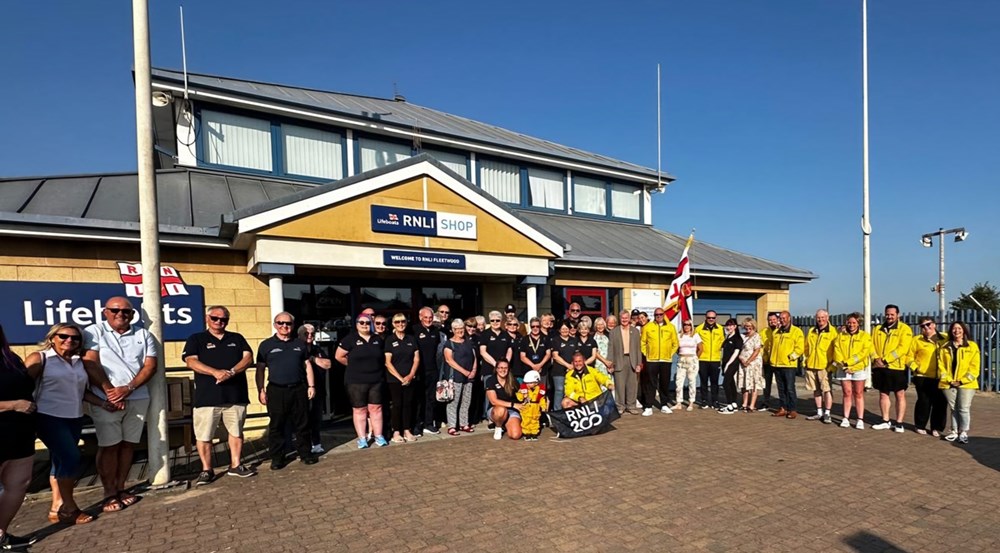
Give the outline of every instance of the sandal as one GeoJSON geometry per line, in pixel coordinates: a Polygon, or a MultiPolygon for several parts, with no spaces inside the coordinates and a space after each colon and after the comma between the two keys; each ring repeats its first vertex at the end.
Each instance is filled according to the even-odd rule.
{"type": "Polygon", "coordinates": [[[78,509],[70,512],[60,511],[58,513],[58,519],[60,523],[75,525],[85,524],[93,521],[94,517],[78,509]]]}
{"type": "Polygon", "coordinates": [[[457,428],[449,428],[448,430],[448,434],[451,436],[458,436],[459,434],[459,432],[457,428]]]}
{"type": "Polygon", "coordinates": [[[126,507],[130,507],[139,501],[140,497],[125,491],[123,491],[118,493],[118,498],[122,505],[126,507]]]}
{"type": "Polygon", "coordinates": [[[391,438],[391,442],[396,443],[403,443],[405,442],[404,438],[403,438],[399,436],[395,436],[391,438]]]}
{"type": "Polygon", "coordinates": [[[122,501],[119,500],[117,496],[111,496],[103,499],[99,504],[103,513],[111,513],[121,511],[125,506],[122,501]]]}
{"type": "Polygon", "coordinates": [[[50,510],[49,509],[47,518],[49,522],[53,523],[57,523],[59,522],[58,511],[56,510],[50,510]]]}
{"type": "Polygon", "coordinates": [[[474,430],[474,426],[468,425],[461,428],[461,431],[468,433],[473,433],[475,429],[474,430]]]}

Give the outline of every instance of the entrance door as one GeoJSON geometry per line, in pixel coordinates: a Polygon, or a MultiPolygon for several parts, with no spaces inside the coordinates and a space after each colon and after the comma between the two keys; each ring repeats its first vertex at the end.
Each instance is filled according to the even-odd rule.
{"type": "Polygon", "coordinates": [[[608,294],[607,289],[599,288],[566,288],[564,292],[567,306],[574,302],[580,304],[581,308],[581,316],[589,316],[592,320],[598,317],[606,317],[608,310],[608,294]]]}

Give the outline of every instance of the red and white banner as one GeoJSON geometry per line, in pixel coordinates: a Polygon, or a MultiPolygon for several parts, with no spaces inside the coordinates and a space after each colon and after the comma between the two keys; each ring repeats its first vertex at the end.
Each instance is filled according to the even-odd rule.
{"type": "MultiPolygon", "coordinates": [[[[141,264],[122,262],[117,262],[122,282],[125,286],[127,296],[141,298],[143,294],[142,283],[142,268],[141,264]]],[[[170,296],[184,296],[189,295],[179,271],[170,266],[160,265],[160,285],[161,297],[170,296]]]]}
{"type": "Polygon", "coordinates": [[[682,330],[682,322],[692,320],[693,304],[689,265],[689,250],[692,244],[694,236],[693,231],[686,244],[675,272],[674,278],[668,291],[666,305],[664,309],[666,319],[672,322],[680,333],[682,330]]]}

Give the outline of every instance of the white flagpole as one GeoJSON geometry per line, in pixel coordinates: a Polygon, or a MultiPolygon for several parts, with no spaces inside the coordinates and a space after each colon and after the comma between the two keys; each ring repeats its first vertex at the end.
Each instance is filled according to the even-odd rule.
{"type": "Polygon", "coordinates": [[[657,186],[658,188],[662,186],[661,172],[661,70],[659,62],[657,65],[657,186]]]}
{"type": "Polygon", "coordinates": [[[863,213],[862,222],[863,244],[863,294],[864,328],[866,332],[870,332],[872,316],[871,295],[870,235],[872,231],[870,219],[869,207],[869,125],[868,102],[868,37],[867,14],[867,0],[862,0],[863,18],[862,48],[863,54],[863,213]]]}

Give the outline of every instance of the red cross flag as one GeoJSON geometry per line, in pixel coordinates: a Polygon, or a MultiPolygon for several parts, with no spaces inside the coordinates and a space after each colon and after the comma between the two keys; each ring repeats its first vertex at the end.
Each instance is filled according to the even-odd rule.
{"type": "Polygon", "coordinates": [[[689,259],[689,250],[692,244],[694,236],[693,231],[688,239],[675,272],[674,278],[668,291],[665,309],[665,318],[673,323],[680,333],[682,322],[691,320],[693,308],[692,292],[690,280],[689,259]]]}
{"type": "MultiPolygon", "coordinates": [[[[117,262],[119,268],[121,279],[126,289],[126,296],[140,298],[143,294],[142,283],[142,265],[137,263],[117,262]]],[[[172,296],[189,295],[179,271],[170,266],[160,265],[160,284],[161,296],[172,296]]]]}

